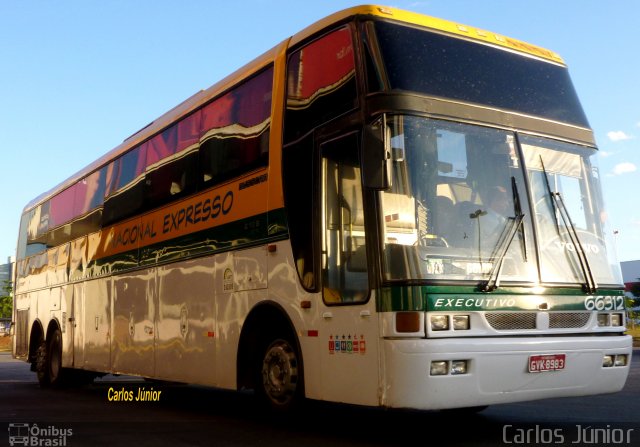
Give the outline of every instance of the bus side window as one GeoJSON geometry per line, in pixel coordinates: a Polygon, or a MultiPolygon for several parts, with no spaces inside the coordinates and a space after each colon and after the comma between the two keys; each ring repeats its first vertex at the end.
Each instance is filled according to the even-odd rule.
{"type": "MultiPolygon", "coordinates": [[[[198,160],[197,144],[187,145],[189,143],[183,143],[184,148],[180,152],[178,136],[179,124],[170,127],[150,140],[147,147],[147,159],[145,177],[145,208],[153,208],[195,191],[196,187],[198,160]]],[[[196,112],[186,119],[187,124],[193,120],[197,126],[200,114],[196,112]]]]}
{"type": "Polygon", "coordinates": [[[139,146],[124,154],[109,164],[106,171],[104,208],[102,218],[102,225],[106,226],[136,214],[142,208],[144,196],[144,172],[146,157],[144,146],[139,146]]]}
{"type": "Polygon", "coordinates": [[[200,182],[203,189],[253,170],[267,166],[268,161],[273,73],[273,68],[269,67],[202,108],[202,127],[200,139],[199,160],[201,175],[200,182]]]}
{"type": "Polygon", "coordinates": [[[356,134],[345,137],[322,145],[322,226],[323,230],[322,241],[322,260],[323,297],[326,303],[351,303],[367,301],[368,295],[368,284],[364,213],[362,195],[362,186],[356,134]]]}
{"type": "Polygon", "coordinates": [[[352,36],[349,26],[343,26],[311,42],[290,54],[287,63],[287,90],[284,137],[285,143],[295,141],[319,125],[357,107],[356,69],[352,36]]]}

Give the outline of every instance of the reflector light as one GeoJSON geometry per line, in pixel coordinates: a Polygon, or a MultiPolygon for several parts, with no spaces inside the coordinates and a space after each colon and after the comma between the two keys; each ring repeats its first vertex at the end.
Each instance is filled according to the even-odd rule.
{"type": "Polygon", "coordinates": [[[396,332],[401,333],[413,333],[421,331],[420,318],[420,312],[396,312],[396,332]]]}

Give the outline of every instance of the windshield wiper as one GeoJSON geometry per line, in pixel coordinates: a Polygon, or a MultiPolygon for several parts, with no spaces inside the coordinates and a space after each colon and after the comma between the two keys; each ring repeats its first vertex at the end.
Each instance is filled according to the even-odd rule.
{"type": "Polygon", "coordinates": [[[522,211],[520,199],[515,178],[512,175],[511,180],[515,217],[508,217],[507,225],[503,229],[499,237],[495,247],[490,257],[493,263],[488,279],[481,287],[481,292],[490,292],[496,290],[499,286],[503,263],[507,253],[516,233],[519,233],[519,237],[523,254],[523,258],[526,263],[527,257],[526,244],[523,224],[524,215],[522,211]]]}
{"type": "Polygon", "coordinates": [[[505,257],[517,231],[522,225],[524,214],[520,214],[514,217],[508,217],[507,225],[503,228],[493,252],[490,257],[493,263],[488,280],[484,283],[480,289],[483,292],[490,292],[496,290],[499,286],[500,277],[505,257]]]}
{"type": "Polygon", "coordinates": [[[580,240],[575,226],[571,218],[567,208],[560,193],[552,191],[549,181],[548,174],[546,170],[541,155],[540,158],[541,165],[545,178],[546,185],[554,207],[554,218],[556,222],[556,226],[559,236],[560,234],[559,223],[556,214],[556,208],[558,211],[573,245],[585,280],[583,286],[583,290],[587,293],[592,294],[596,292],[597,284],[595,280],[587,257],[580,240]]]}
{"type": "MultiPolygon", "coordinates": [[[[515,216],[520,216],[524,217],[524,213],[522,211],[521,203],[516,181],[514,176],[511,177],[512,190],[514,205],[514,210],[515,216]]],[[[519,225],[517,229],[523,255],[523,261],[526,262],[528,261],[525,236],[524,225],[519,225]]]]}

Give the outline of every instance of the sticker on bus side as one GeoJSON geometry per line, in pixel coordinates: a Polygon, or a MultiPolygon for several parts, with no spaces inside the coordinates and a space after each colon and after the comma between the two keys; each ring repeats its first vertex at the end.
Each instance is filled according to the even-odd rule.
{"type": "Polygon", "coordinates": [[[330,354],[366,354],[366,341],[364,335],[351,334],[343,335],[330,335],[328,342],[328,350],[330,354]]]}

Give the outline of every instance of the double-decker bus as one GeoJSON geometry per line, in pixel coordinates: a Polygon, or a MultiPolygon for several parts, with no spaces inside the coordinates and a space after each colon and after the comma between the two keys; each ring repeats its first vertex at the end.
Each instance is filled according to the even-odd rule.
{"type": "Polygon", "coordinates": [[[544,398],[616,392],[623,387],[629,370],[631,339],[625,333],[622,281],[608,240],[594,138],[562,59],[553,52],[499,34],[387,7],[363,6],[339,12],[313,24],[218,83],[192,97],[130,137],[118,147],[24,207],[18,243],[14,309],[14,356],[30,362],[42,385],[57,385],[73,372],[125,374],[232,389],[252,389],[275,409],[288,408],[304,398],[364,405],[424,409],[464,408],[544,398]]]}

